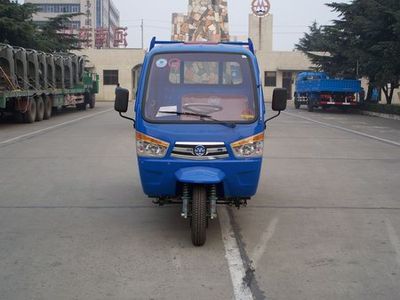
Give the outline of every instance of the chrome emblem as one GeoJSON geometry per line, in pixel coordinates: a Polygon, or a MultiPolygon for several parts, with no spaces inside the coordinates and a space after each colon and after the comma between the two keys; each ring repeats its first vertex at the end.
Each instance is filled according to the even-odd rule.
{"type": "Polygon", "coordinates": [[[254,0],[252,3],[252,10],[254,15],[259,17],[263,17],[267,16],[270,10],[271,6],[269,0],[254,0]]]}
{"type": "Polygon", "coordinates": [[[202,157],[200,156],[205,156],[206,154],[206,147],[202,145],[199,145],[195,147],[194,150],[194,154],[197,156],[202,157]]]}

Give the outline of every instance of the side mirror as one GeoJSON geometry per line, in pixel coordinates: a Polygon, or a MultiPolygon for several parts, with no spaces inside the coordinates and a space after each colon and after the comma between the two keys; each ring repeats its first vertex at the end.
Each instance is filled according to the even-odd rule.
{"type": "Polygon", "coordinates": [[[288,96],[287,89],[281,88],[277,88],[273,90],[272,109],[274,111],[283,111],[285,110],[287,106],[287,102],[288,96]]]}
{"type": "Polygon", "coordinates": [[[129,98],[129,90],[122,88],[117,87],[115,92],[116,94],[114,108],[117,112],[123,113],[127,112],[128,108],[129,98]]]}

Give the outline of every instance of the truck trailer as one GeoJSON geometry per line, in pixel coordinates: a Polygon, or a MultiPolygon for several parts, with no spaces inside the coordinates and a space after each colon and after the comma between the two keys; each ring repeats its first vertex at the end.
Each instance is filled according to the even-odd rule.
{"type": "Polygon", "coordinates": [[[324,109],[331,107],[337,107],[344,110],[350,107],[355,107],[359,105],[356,95],[361,92],[361,81],[357,80],[330,79],[326,73],[318,72],[303,72],[298,75],[296,79],[296,88],[294,98],[295,108],[299,109],[301,105],[307,105],[308,111],[312,112],[317,107],[321,107],[324,109]]]}
{"type": "Polygon", "coordinates": [[[14,47],[6,44],[0,44],[0,114],[13,114],[24,122],[29,123],[51,118],[53,110],[73,106],[80,110],[85,110],[88,105],[91,109],[95,107],[95,94],[98,93],[99,85],[99,80],[98,75],[85,69],[85,58],[71,53],[46,53],[39,51],[18,47],[14,47]]]}

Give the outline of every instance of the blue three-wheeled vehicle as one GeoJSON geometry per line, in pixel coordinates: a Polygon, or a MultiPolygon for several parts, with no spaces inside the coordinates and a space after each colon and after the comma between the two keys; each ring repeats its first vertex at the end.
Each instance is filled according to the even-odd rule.
{"type": "Polygon", "coordinates": [[[272,101],[272,109],[279,113],[266,121],[265,104],[258,66],[251,40],[245,43],[240,42],[224,43],[192,43],[157,41],[153,38],[149,51],[145,57],[141,73],[135,104],[135,120],[121,114],[128,110],[129,90],[117,88],[116,93],[115,110],[123,117],[133,121],[136,132],[136,148],[141,181],[144,193],[161,205],[172,203],[182,204],[182,217],[190,219],[192,241],[194,245],[201,246],[205,243],[208,220],[217,217],[217,204],[234,205],[238,207],[247,204],[247,200],[256,194],[262,163],[266,122],[277,116],[286,109],[287,93],[285,89],[275,89],[272,101]]]}

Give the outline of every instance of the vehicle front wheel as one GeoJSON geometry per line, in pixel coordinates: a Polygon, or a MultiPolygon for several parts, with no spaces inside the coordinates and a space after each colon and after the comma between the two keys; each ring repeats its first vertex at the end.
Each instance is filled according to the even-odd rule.
{"type": "Polygon", "coordinates": [[[295,109],[299,109],[301,105],[295,98],[294,105],[295,105],[295,109]]]}
{"type": "Polygon", "coordinates": [[[91,94],[90,97],[89,107],[92,109],[95,108],[96,98],[95,94],[91,94]]]}
{"type": "Polygon", "coordinates": [[[77,111],[78,110],[82,111],[86,110],[87,104],[85,103],[80,103],[76,104],[77,111]]]}
{"type": "Polygon", "coordinates": [[[192,206],[191,229],[192,244],[196,246],[202,246],[205,244],[206,240],[207,216],[207,192],[205,186],[201,185],[193,185],[192,206]]]}

